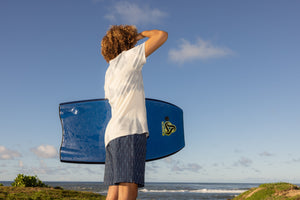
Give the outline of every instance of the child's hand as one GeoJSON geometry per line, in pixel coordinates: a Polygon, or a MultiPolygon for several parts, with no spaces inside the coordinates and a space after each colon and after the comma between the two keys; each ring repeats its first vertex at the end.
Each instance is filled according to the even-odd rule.
{"type": "Polygon", "coordinates": [[[147,37],[148,39],[145,43],[145,53],[146,57],[147,57],[153,53],[155,51],[162,45],[164,44],[168,37],[168,33],[164,31],[160,30],[147,30],[149,31],[144,31],[139,34],[140,35],[143,37],[147,37]]]}
{"type": "Polygon", "coordinates": [[[143,33],[139,33],[136,38],[137,42],[138,41],[142,39],[146,37],[141,34],[143,33]]]}

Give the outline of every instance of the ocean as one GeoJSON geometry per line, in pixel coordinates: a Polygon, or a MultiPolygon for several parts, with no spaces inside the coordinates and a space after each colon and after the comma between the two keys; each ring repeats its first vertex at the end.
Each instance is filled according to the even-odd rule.
{"type": "MultiPolygon", "coordinates": [[[[147,183],[146,181],[145,187],[140,189],[139,188],[139,192],[138,199],[145,200],[200,200],[226,200],[231,199],[243,192],[253,187],[259,186],[261,184],[241,183],[159,183],[153,183],[155,182],[147,183]]],[[[46,184],[54,187],[57,186],[63,187],[64,189],[68,189],[82,191],[90,191],[101,194],[106,195],[107,191],[107,187],[103,186],[103,184],[99,182],[45,182],[46,184]]],[[[10,182],[1,182],[5,185],[10,185],[10,182]]]]}

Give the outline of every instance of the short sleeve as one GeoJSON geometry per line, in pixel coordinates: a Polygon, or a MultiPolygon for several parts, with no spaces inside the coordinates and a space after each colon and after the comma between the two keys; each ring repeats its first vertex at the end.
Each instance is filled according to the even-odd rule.
{"type": "Polygon", "coordinates": [[[140,55],[140,57],[142,65],[146,63],[145,48],[145,42],[143,43],[139,45],[138,44],[139,50],[138,54],[140,55]]]}
{"type": "Polygon", "coordinates": [[[131,49],[126,52],[127,56],[126,56],[128,61],[131,62],[132,67],[136,68],[137,69],[142,69],[143,65],[146,63],[145,48],[145,43],[143,43],[131,49]]]}

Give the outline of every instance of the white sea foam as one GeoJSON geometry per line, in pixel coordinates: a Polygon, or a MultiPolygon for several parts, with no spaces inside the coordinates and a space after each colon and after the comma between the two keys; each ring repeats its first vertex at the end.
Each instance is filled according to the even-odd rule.
{"type": "Polygon", "coordinates": [[[144,188],[139,190],[140,192],[151,193],[206,193],[227,194],[237,194],[245,192],[247,190],[231,190],[213,189],[208,189],[190,190],[165,190],[167,189],[159,190],[149,190],[144,188]]]}
{"type": "Polygon", "coordinates": [[[198,190],[191,190],[188,192],[195,193],[220,193],[229,194],[242,193],[246,191],[247,190],[229,190],[213,189],[200,189],[198,190]]]}

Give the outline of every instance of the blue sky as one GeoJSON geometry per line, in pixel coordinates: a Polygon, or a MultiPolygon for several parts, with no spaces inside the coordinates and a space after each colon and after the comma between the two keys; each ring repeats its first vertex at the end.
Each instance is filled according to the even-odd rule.
{"type": "Polygon", "coordinates": [[[18,173],[34,175],[45,181],[103,181],[104,165],[92,165],[60,163],[58,155],[62,134],[58,113],[58,103],[104,97],[103,83],[107,65],[100,53],[100,42],[110,24],[135,24],[140,31],[151,29],[162,29],[169,33],[168,41],[159,50],[149,57],[143,71],[146,96],[170,102],[182,108],[184,112],[186,147],[174,156],[164,159],[147,163],[146,174],[146,181],[238,182],[263,182],[284,181],[300,183],[300,157],[299,153],[300,129],[300,54],[300,11],[300,2],[295,0],[227,1],[190,1],[168,0],[164,1],[72,0],[56,0],[52,1],[40,0],[0,0],[0,89],[1,93],[0,114],[0,181],[13,180],[18,173]]]}

